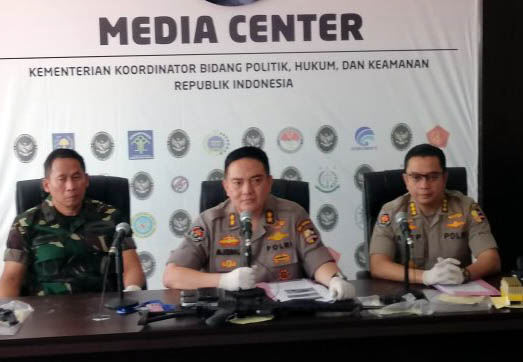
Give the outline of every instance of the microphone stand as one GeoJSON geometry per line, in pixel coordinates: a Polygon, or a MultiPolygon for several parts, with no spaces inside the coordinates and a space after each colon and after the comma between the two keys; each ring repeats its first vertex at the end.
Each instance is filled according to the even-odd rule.
{"type": "Polygon", "coordinates": [[[409,272],[409,264],[411,257],[411,249],[413,246],[413,241],[411,237],[405,237],[404,233],[400,233],[401,235],[401,239],[405,246],[405,250],[404,273],[404,289],[402,295],[409,293],[415,296],[416,299],[420,299],[423,298],[423,294],[418,290],[412,289],[410,285],[409,272]]]}
{"type": "Polygon", "coordinates": [[[123,264],[122,247],[121,242],[116,242],[115,246],[113,245],[109,251],[110,255],[114,253],[115,263],[117,278],[117,286],[119,294],[119,298],[114,298],[108,301],[104,306],[110,309],[127,308],[138,305],[138,301],[133,299],[125,298],[123,288],[123,264]]]}

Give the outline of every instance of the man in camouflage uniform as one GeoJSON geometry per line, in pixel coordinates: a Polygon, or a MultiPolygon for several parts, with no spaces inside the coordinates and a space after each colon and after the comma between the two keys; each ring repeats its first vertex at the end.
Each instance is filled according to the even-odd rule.
{"type": "Polygon", "coordinates": [[[343,278],[327,248],[323,244],[319,234],[305,210],[296,203],[269,195],[273,181],[270,175],[268,159],[264,151],[255,147],[243,147],[230,153],[225,160],[225,178],[223,185],[229,199],[213,208],[203,212],[193,225],[180,247],[171,253],[164,275],[164,283],[167,288],[190,289],[205,287],[218,287],[228,290],[251,289],[258,282],[265,282],[310,277],[327,286],[335,299],[346,299],[354,296],[354,287],[343,278]],[[239,217],[245,211],[250,212],[252,216],[252,265],[246,265],[242,251],[244,246],[239,217]]]}
{"type": "MultiPolygon", "coordinates": [[[[122,219],[120,212],[116,209],[99,201],[85,198],[85,192],[89,183],[83,158],[73,150],[65,149],[57,149],[48,156],[44,164],[45,177],[42,182],[42,188],[50,194],[41,204],[26,211],[16,217],[8,237],[4,258],[4,271],[0,280],[0,297],[13,297],[19,295],[21,290],[30,295],[68,294],[82,292],[97,292],[102,290],[105,266],[108,262],[108,250],[111,245],[115,227],[122,219]]],[[[123,243],[124,285],[130,290],[135,290],[144,284],[144,277],[132,238],[125,238],[123,243]]]]}
{"type": "Polygon", "coordinates": [[[400,237],[400,228],[394,219],[397,213],[406,211],[412,236],[414,242],[409,263],[409,280],[415,283],[434,284],[459,284],[499,272],[501,267],[497,246],[487,221],[478,204],[460,192],[445,189],[447,178],[445,155],[440,149],[428,144],[422,144],[412,148],[406,155],[404,165],[405,169],[403,177],[408,193],[384,205],[380,213],[372,235],[370,246],[370,269],[373,277],[400,281],[404,279],[404,265],[400,264],[405,262],[404,247],[400,237]],[[472,264],[471,255],[477,260],[472,264]]]}

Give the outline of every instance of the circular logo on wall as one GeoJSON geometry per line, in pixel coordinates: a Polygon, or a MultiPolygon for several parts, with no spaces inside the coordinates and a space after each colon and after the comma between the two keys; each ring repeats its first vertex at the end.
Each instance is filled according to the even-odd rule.
{"type": "Polygon", "coordinates": [[[132,222],[133,236],[143,238],[147,237],[151,235],[155,232],[156,228],[156,222],[154,218],[151,214],[147,213],[138,213],[132,217],[132,222]]]}
{"type": "Polygon", "coordinates": [[[142,251],[138,253],[139,259],[146,278],[149,278],[154,274],[156,266],[156,262],[154,256],[149,252],[146,251],[142,251]]]}
{"type": "Polygon", "coordinates": [[[334,128],[327,125],[323,125],[318,131],[316,137],[316,142],[317,146],[322,152],[327,153],[331,152],[335,148],[337,144],[338,138],[337,134],[334,128]]]}
{"type": "Polygon", "coordinates": [[[317,220],[319,225],[322,230],[327,231],[332,231],[335,227],[338,221],[338,213],[336,209],[333,205],[329,204],[325,204],[320,207],[317,216],[317,220]]]}
{"type": "Polygon", "coordinates": [[[178,237],[183,237],[188,231],[190,227],[191,223],[191,218],[187,211],[181,209],[174,211],[170,218],[169,224],[172,232],[178,237]]]}
{"type": "Polygon", "coordinates": [[[329,169],[324,169],[326,170],[322,170],[318,176],[318,184],[315,188],[322,192],[326,193],[330,193],[334,191],[339,188],[338,178],[337,174],[333,171],[329,169]]]}
{"type": "Polygon", "coordinates": [[[281,179],[293,181],[302,181],[302,177],[298,169],[294,167],[291,166],[284,169],[281,175],[281,179]]]}
{"type": "Polygon", "coordinates": [[[356,131],[355,135],[355,139],[358,144],[363,147],[371,146],[374,141],[374,137],[375,135],[371,128],[367,127],[361,127],[356,131]]]}
{"type": "Polygon", "coordinates": [[[354,217],[355,223],[359,228],[363,230],[364,226],[364,213],[362,205],[358,205],[355,210],[354,217]]]}
{"type": "Polygon", "coordinates": [[[279,132],[277,143],[280,149],[287,153],[293,153],[298,151],[301,147],[303,143],[303,136],[301,132],[297,129],[292,127],[288,127],[279,132]]]}
{"type": "Polygon", "coordinates": [[[358,244],[358,245],[355,250],[354,256],[356,264],[362,269],[367,269],[368,262],[366,249],[365,244],[363,241],[362,243],[358,244]]]}
{"type": "Polygon", "coordinates": [[[204,140],[204,148],[212,155],[220,155],[224,153],[228,150],[229,146],[229,140],[227,136],[222,132],[218,131],[214,131],[208,135],[204,140]]]}
{"type": "Polygon", "coordinates": [[[373,170],[369,165],[365,164],[363,164],[358,167],[355,172],[354,177],[354,181],[356,186],[360,191],[363,190],[363,183],[364,181],[363,174],[369,172],[373,172],[373,170]]]}
{"type": "Polygon", "coordinates": [[[190,145],[190,141],[189,137],[186,132],[180,129],[176,129],[169,134],[167,142],[167,147],[170,153],[175,157],[179,158],[184,157],[188,153],[190,145]]]}
{"type": "Polygon", "coordinates": [[[224,173],[222,170],[218,169],[213,169],[208,175],[206,180],[209,181],[220,181],[224,179],[224,173]]]}
{"type": "Polygon", "coordinates": [[[189,186],[189,182],[187,178],[183,176],[175,176],[171,182],[171,186],[173,190],[177,193],[183,193],[187,190],[189,186]]]}
{"type": "Polygon", "coordinates": [[[265,140],[263,134],[261,130],[255,127],[251,127],[246,130],[242,137],[242,142],[243,146],[250,146],[259,148],[263,149],[265,140]]]}
{"type": "Polygon", "coordinates": [[[412,132],[408,125],[404,123],[399,123],[392,129],[391,136],[391,142],[395,148],[401,151],[406,149],[410,146],[413,136],[412,132]]]}
{"type": "Polygon", "coordinates": [[[15,154],[20,161],[24,163],[31,162],[36,154],[37,149],[37,145],[35,139],[31,135],[27,134],[21,134],[15,139],[14,146],[14,150],[15,154]]]}
{"type": "Polygon", "coordinates": [[[131,182],[131,189],[134,196],[139,199],[142,200],[149,198],[152,193],[154,184],[152,177],[148,173],[140,171],[140,172],[136,173],[133,178],[131,182]]]}
{"type": "Polygon", "coordinates": [[[91,150],[94,156],[99,160],[105,161],[110,158],[113,152],[114,148],[114,142],[112,137],[106,132],[101,131],[95,134],[91,141],[91,150]]]}

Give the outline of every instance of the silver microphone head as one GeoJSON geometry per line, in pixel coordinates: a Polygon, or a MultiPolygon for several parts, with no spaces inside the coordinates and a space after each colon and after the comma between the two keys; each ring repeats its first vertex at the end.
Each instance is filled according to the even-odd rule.
{"type": "Polygon", "coordinates": [[[395,216],[395,222],[398,224],[405,223],[403,222],[408,222],[408,218],[407,213],[402,211],[403,212],[398,212],[395,216]]]}
{"type": "Polygon", "coordinates": [[[250,211],[244,211],[240,213],[240,222],[251,222],[252,220],[252,215],[250,211]]]}
{"type": "Polygon", "coordinates": [[[131,229],[130,225],[129,224],[125,222],[120,222],[122,223],[117,224],[115,230],[117,232],[124,232],[125,235],[127,235],[130,233],[131,229]]]}

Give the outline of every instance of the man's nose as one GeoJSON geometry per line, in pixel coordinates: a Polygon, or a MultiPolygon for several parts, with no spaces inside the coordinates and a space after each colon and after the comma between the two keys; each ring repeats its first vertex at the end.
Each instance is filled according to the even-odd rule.
{"type": "Polygon", "coordinates": [[[68,178],[65,185],[67,190],[74,190],[76,187],[76,183],[72,178],[68,178]]]}
{"type": "Polygon", "coordinates": [[[246,194],[247,194],[251,193],[253,189],[251,183],[247,181],[248,182],[244,182],[242,189],[242,192],[246,194]]]}

